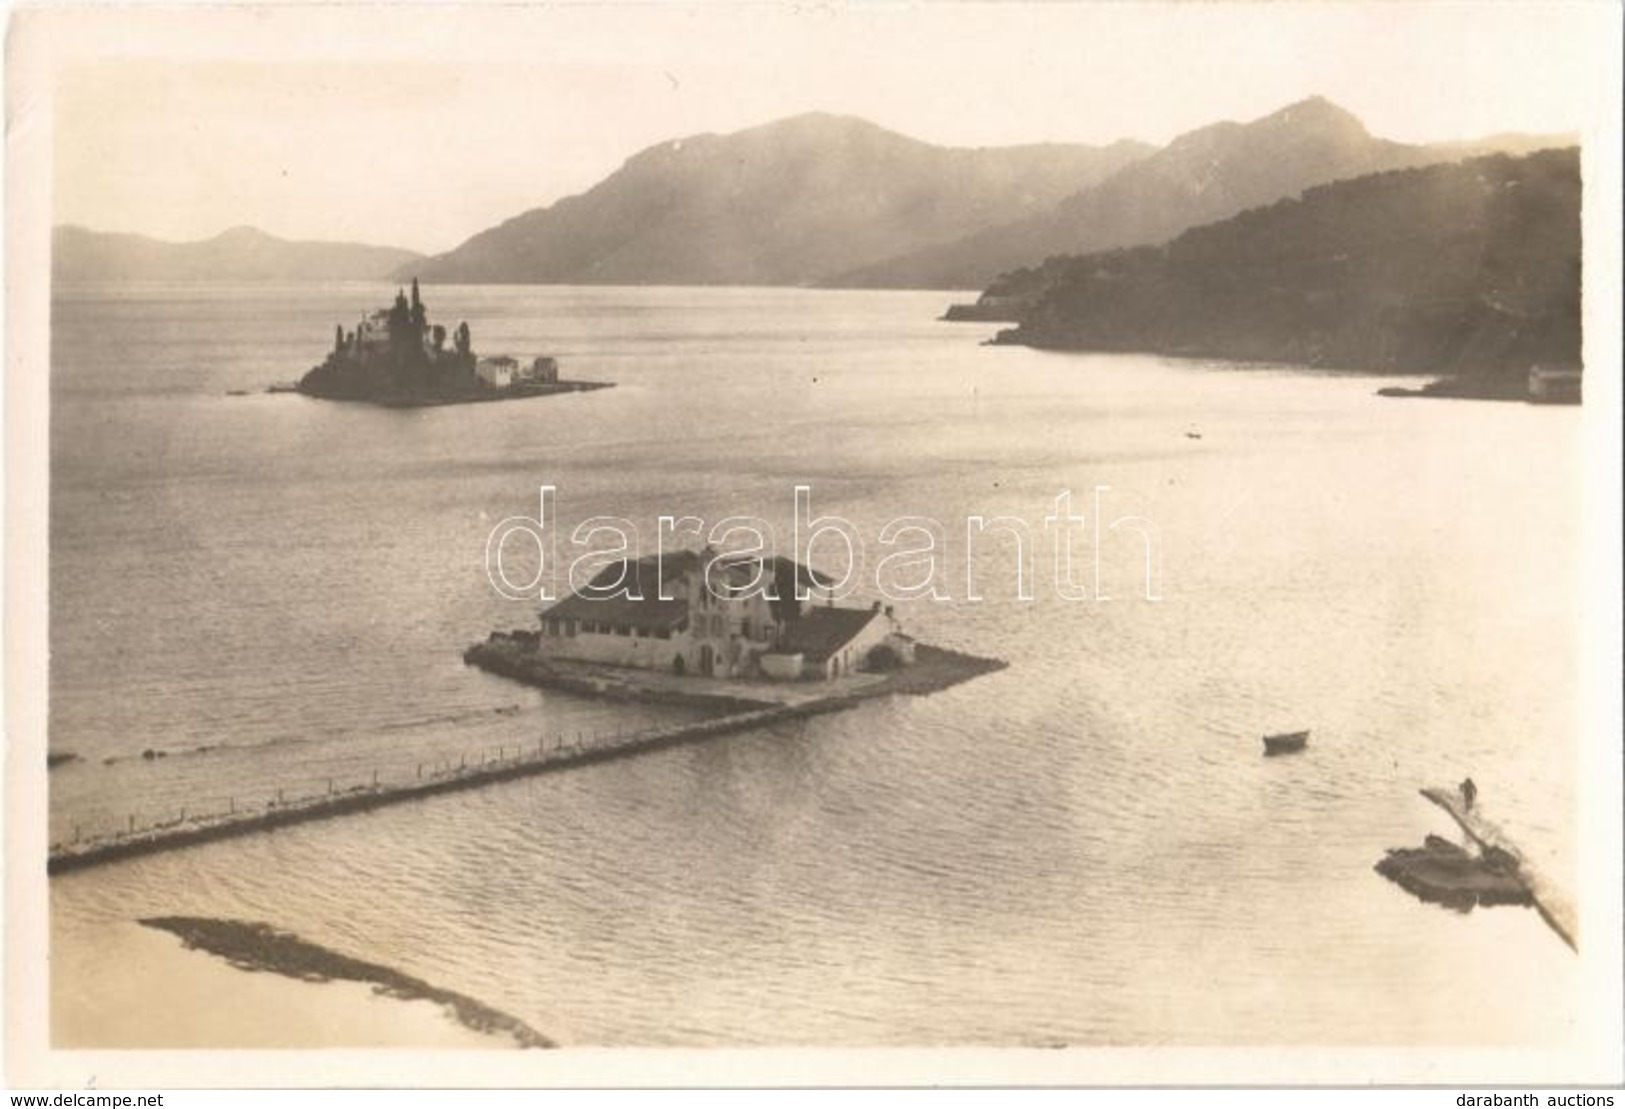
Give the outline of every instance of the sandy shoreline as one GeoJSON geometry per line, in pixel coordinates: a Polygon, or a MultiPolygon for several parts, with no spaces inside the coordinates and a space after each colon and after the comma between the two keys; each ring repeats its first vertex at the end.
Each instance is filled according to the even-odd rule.
{"type": "Polygon", "coordinates": [[[321,983],[344,981],[370,985],[375,993],[404,1001],[427,1001],[436,1004],[461,1025],[477,1033],[509,1037],[520,1047],[554,1047],[555,1043],[516,1018],[460,993],[447,990],[387,967],[347,956],[260,923],[197,917],[169,916],[140,919],[139,924],[176,935],[189,950],[200,950],[224,959],[233,967],[248,972],[269,972],[302,981],[321,983]]]}
{"type": "Polygon", "coordinates": [[[345,980],[313,981],[269,973],[247,973],[204,951],[190,950],[175,936],[127,920],[74,926],[70,937],[59,923],[53,926],[49,1037],[55,1049],[260,1049],[362,1048],[504,1049],[518,1046],[509,1034],[474,1030],[456,1021],[440,1004],[424,998],[410,999],[380,993],[371,983],[345,980]]]}

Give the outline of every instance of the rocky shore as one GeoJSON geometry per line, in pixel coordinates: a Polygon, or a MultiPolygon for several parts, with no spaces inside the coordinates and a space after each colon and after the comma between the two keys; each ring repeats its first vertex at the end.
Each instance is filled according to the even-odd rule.
{"type": "Polygon", "coordinates": [[[1391,849],[1375,867],[1376,871],[1422,900],[1466,912],[1477,906],[1532,905],[1531,894],[1519,878],[1516,861],[1500,852],[1477,855],[1454,843],[1429,834],[1420,848],[1391,849]]]}
{"type": "Polygon", "coordinates": [[[975,302],[964,302],[950,304],[941,318],[944,322],[982,322],[1019,323],[1024,304],[998,303],[989,303],[984,298],[975,302]]]}
{"type": "Polygon", "coordinates": [[[974,307],[1019,303],[1018,326],[1000,331],[993,343],[1059,350],[1131,353],[1442,378],[1436,385],[1387,395],[1525,399],[1532,367],[1581,366],[1580,289],[1581,174],[1577,147],[1510,157],[1499,155],[1382,173],[1316,186],[1293,198],[1189,229],[1165,244],[1051,258],[1041,268],[1005,276],[974,307]]]}
{"type": "MultiPolygon", "coordinates": [[[[1464,377],[1447,377],[1430,382],[1418,388],[1391,386],[1378,389],[1377,396],[1392,398],[1453,399],[1533,402],[1526,382],[1515,377],[1486,378],[1464,377]]],[[[1559,404],[1580,404],[1580,399],[1577,392],[1573,397],[1552,401],[1559,404]]]]}
{"type": "Polygon", "coordinates": [[[1420,848],[1391,849],[1373,869],[1423,901],[1467,912],[1476,906],[1521,905],[1533,907],[1550,927],[1568,946],[1578,951],[1577,913],[1566,892],[1554,884],[1497,826],[1486,818],[1477,804],[1477,789],[1468,782],[1460,786],[1423,788],[1420,795],[1447,813],[1465,834],[1469,846],[1462,846],[1429,834],[1420,848]]]}

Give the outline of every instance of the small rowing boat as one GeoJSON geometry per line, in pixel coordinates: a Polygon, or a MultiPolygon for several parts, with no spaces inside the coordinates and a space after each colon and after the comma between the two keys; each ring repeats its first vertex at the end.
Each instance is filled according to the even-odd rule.
{"type": "Polygon", "coordinates": [[[1308,730],[1296,732],[1263,736],[1263,740],[1266,756],[1272,756],[1293,753],[1303,750],[1306,746],[1310,734],[1308,730]]]}

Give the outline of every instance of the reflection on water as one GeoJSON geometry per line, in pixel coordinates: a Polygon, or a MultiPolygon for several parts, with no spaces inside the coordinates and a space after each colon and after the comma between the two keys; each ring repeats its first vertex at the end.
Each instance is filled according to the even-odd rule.
{"type": "Polygon", "coordinates": [[[612,391],[523,402],[405,412],[225,392],[295,377],[378,289],[335,286],[268,290],[76,290],[58,296],[53,336],[51,749],[82,756],[51,773],[52,836],[147,811],[458,757],[560,731],[638,725],[673,714],[529,691],[463,667],[459,650],[491,628],[528,625],[532,606],[500,599],[484,578],[485,538],[498,519],[535,512],[539,484],[556,485],[562,534],[593,514],[629,517],[652,545],[659,514],[763,516],[788,548],[796,483],[871,542],[888,519],[923,514],[947,525],[946,603],[908,602],[898,612],[920,638],[1008,659],[1011,668],[928,698],[871,703],[842,715],[53,879],[57,971],[135,916],[163,913],[263,919],[319,943],[476,996],[569,1044],[1529,1043],[1560,1034],[1572,1001],[1573,959],[1530,911],[1503,909],[1460,917],[1413,903],[1370,871],[1382,852],[1436,827],[1416,787],[1474,775],[1485,805],[1559,876],[1573,874],[1576,411],[1486,403],[1385,403],[1367,378],[980,347],[981,329],[933,322],[941,295],[770,290],[425,289],[434,316],[469,320],[480,350],[557,354],[570,375],[619,382],[612,391]],[[1120,535],[1101,544],[1106,602],[1056,598],[1043,519],[1064,489],[1086,515],[1099,485],[1112,513],[1152,520],[1161,553],[1160,603],[1143,600],[1143,549],[1120,535]],[[1039,539],[1035,600],[1013,600],[1013,550],[995,538],[966,549],[965,518],[1024,517],[1039,539]],[[1312,727],[1303,756],[1264,761],[1260,734],[1312,727]],[[968,604],[967,562],[986,600],[968,604]]]}

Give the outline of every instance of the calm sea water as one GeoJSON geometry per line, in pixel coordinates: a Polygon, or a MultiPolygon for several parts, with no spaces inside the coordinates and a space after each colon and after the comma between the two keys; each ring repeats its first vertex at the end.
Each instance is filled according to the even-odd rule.
{"type": "Polygon", "coordinates": [[[847,517],[869,541],[895,516],[930,516],[948,526],[943,583],[954,601],[899,606],[921,639],[1006,658],[1010,669],[928,698],[880,701],[834,717],[53,879],[53,964],[67,968],[143,914],[188,913],[261,920],[488,1001],[569,1044],[1532,1044],[1563,1037],[1576,1005],[1574,956],[1525,909],[1453,914],[1417,903],[1370,870],[1383,851],[1445,829],[1415,789],[1473,775],[1486,807],[1571,887],[1575,842],[1578,412],[1518,405],[1382,401],[1373,378],[979,346],[991,328],[935,323],[943,295],[770,290],[426,289],[431,318],[469,321],[481,351],[558,354],[568,375],[617,382],[613,390],[527,402],[396,412],[275,395],[226,396],[295,377],[322,355],[334,325],[393,295],[380,285],[59,290],[52,332],[51,749],[81,756],[50,775],[53,839],[328,787],[486,755],[557,732],[636,726],[676,715],[534,692],[463,667],[459,650],[494,627],[529,626],[532,606],[499,598],[484,576],[485,539],[498,519],[536,512],[539,485],[556,485],[561,528],[602,513],[632,519],[652,548],[658,514],[764,517],[789,541],[795,484],[812,486],[814,511],[847,517]],[[1060,601],[1042,544],[1033,601],[1014,598],[1012,548],[993,538],[966,552],[966,516],[1043,518],[1064,489],[1087,516],[1100,485],[1109,517],[1143,516],[1158,533],[1160,601],[1145,600],[1139,540],[1117,532],[1100,544],[1107,601],[1060,601]],[[1303,757],[1261,759],[1261,732],[1314,728],[1303,757]],[[968,603],[967,563],[985,599],[968,603]]]}

